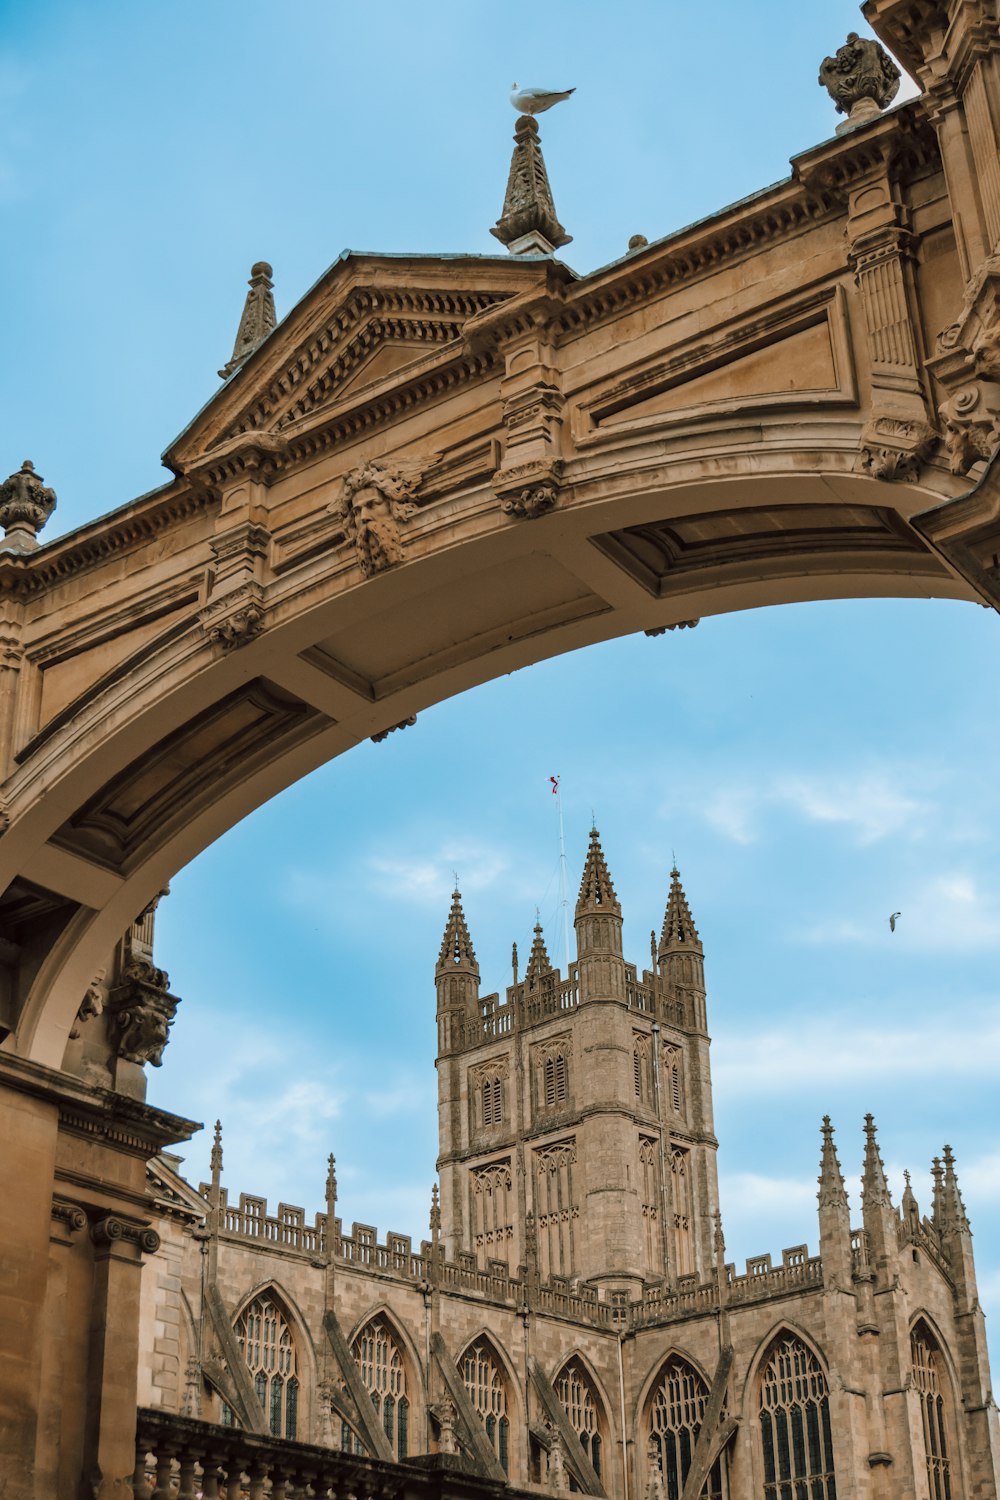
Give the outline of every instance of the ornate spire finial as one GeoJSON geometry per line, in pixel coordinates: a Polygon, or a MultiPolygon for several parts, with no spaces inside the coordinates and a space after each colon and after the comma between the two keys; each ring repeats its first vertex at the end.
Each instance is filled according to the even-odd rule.
{"type": "Polygon", "coordinates": [[[943,1147],[944,1169],[944,1179],[942,1207],[944,1220],[948,1227],[969,1228],[968,1220],[954,1167],[955,1160],[950,1144],[943,1147]]]}
{"type": "Polygon", "coordinates": [[[829,1115],[824,1115],[821,1129],[822,1141],[818,1199],[820,1209],[833,1208],[847,1209],[848,1202],[844,1180],[834,1142],[834,1132],[829,1115]]]}
{"type": "Polygon", "coordinates": [[[901,76],[899,69],[878,42],[851,31],[845,44],[839,48],[834,56],[825,58],[820,67],[818,82],[826,88],[836,105],[837,111],[848,115],[848,119],[836,127],[838,135],[876,118],[892,101],[898,90],[901,76]]]}
{"type": "Polygon", "coordinates": [[[23,554],[38,549],[37,533],[45,524],[56,507],[56,496],[54,490],[45,486],[41,476],[35,473],[33,462],[25,460],[20,469],[6,479],[0,487],[0,522],[6,533],[0,544],[0,552],[23,554]]]}
{"type": "Polygon", "coordinates": [[[721,1214],[721,1210],[717,1210],[713,1215],[715,1226],[713,1233],[713,1247],[718,1267],[724,1267],[726,1249],[721,1214]]]}
{"type": "Polygon", "coordinates": [[[546,947],[540,922],[536,918],[533,941],[525,973],[525,982],[530,983],[553,971],[552,966],[546,947]]]}
{"type": "Polygon", "coordinates": [[[441,1214],[439,1202],[439,1190],[437,1182],[432,1185],[432,1196],[429,1222],[432,1235],[432,1239],[436,1240],[441,1228],[441,1214]]]}
{"type": "Polygon", "coordinates": [[[700,951],[700,939],[681,883],[679,869],[674,861],[670,874],[671,881],[661,934],[659,952],[661,957],[671,949],[679,946],[700,951]]]}
{"type": "Polygon", "coordinates": [[[439,974],[445,970],[463,969],[472,972],[478,979],[479,969],[462,907],[461,896],[456,884],[440,950],[437,969],[439,974]]]}
{"type": "Polygon", "coordinates": [[[621,917],[621,911],[601,846],[599,833],[596,827],[591,828],[589,845],[576,906],[576,917],[585,912],[605,912],[621,917]]]}
{"type": "Polygon", "coordinates": [[[332,1214],[332,1209],[336,1202],[337,1196],[337,1181],[335,1169],[335,1156],[331,1153],[328,1157],[328,1168],[325,1188],[325,1192],[328,1208],[328,1214],[332,1214]]]}
{"type": "Polygon", "coordinates": [[[217,1182],[221,1174],[223,1164],[222,1131],[221,1121],[217,1119],[215,1123],[213,1145],[211,1151],[210,1164],[213,1182],[217,1182]]]}
{"type": "Polygon", "coordinates": [[[873,1115],[869,1112],[865,1117],[865,1134],[866,1140],[862,1189],[863,1208],[868,1209],[879,1206],[891,1207],[891,1199],[881,1156],[879,1151],[873,1115]]]}
{"type": "Polygon", "coordinates": [[[268,336],[276,326],[276,315],[272,289],[272,268],[268,263],[261,261],[253,265],[250,276],[249,287],[231,358],[218,373],[224,381],[245,361],[268,336]]]}
{"type": "Polygon", "coordinates": [[[537,123],[531,115],[523,114],[518,117],[515,127],[514,146],[503,209],[500,219],[490,232],[506,245],[511,254],[550,254],[557,248],[569,243],[571,239],[557,219],[550,186],[541,149],[537,123]]]}
{"type": "Polygon", "coordinates": [[[931,1175],[933,1184],[932,1191],[932,1217],[935,1223],[939,1225],[943,1214],[944,1196],[943,1182],[944,1172],[940,1157],[935,1156],[932,1161],[931,1175]]]}

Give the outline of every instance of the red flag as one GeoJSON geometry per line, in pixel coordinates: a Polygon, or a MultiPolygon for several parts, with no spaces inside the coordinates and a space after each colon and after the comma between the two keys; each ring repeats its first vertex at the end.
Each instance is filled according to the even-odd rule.
{"type": "Polygon", "coordinates": [[[553,795],[558,794],[559,784],[559,777],[551,776],[549,778],[552,785],[552,791],[553,795]]]}

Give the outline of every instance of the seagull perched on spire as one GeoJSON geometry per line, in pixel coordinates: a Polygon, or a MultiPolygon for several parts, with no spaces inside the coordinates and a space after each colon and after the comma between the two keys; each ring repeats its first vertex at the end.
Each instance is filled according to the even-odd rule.
{"type": "Polygon", "coordinates": [[[557,103],[569,98],[576,88],[565,91],[554,91],[533,87],[522,88],[515,82],[512,86],[510,97],[511,104],[519,113],[534,116],[547,110],[557,103]]]}

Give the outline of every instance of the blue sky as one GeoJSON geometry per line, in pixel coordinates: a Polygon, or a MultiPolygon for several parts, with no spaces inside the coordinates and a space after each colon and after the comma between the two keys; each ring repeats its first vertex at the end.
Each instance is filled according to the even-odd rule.
{"type": "MultiPolygon", "coordinates": [[[[488,990],[507,982],[511,941],[526,949],[537,904],[557,952],[557,826],[547,776],[562,774],[573,895],[593,808],[626,915],[626,951],[641,964],[661,915],[674,850],[706,945],[724,1217],[734,1259],[815,1238],[819,1117],[829,1111],[852,1189],[860,1166],[862,1114],[873,1109],[893,1182],[907,1165],[926,1207],[930,1156],[951,1142],[972,1219],[984,1302],[1000,1327],[1000,1146],[995,1138],[1000,910],[997,669],[1000,620],[980,607],[940,601],[812,604],[703,621],[697,631],[623,640],[525,670],[423,714],[413,729],[355,749],[259,811],[177,877],[161,912],[158,952],[184,1002],[151,1101],[207,1121],[224,1118],[228,1186],[319,1209],[328,1150],[337,1152],[343,1217],[422,1236],[436,1150],[433,969],[455,868],[488,990]]],[[[711,10],[671,4],[524,3],[300,4],[282,13],[259,4],[0,3],[0,176],[7,342],[2,367],[4,473],[29,456],[60,496],[52,536],[163,482],[158,454],[211,394],[232,346],[251,262],[272,261],[280,317],[343,249],[493,252],[515,120],[506,98],[512,79],[579,90],[540,124],[558,212],[574,240],[563,255],[581,273],[619,256],[634,231],[656,238],[786,174],[789,156],[830,135],[838,117],[815,77],[820,60],[860,24],[854,3],[717,3],[711,10]]],[[[207,1173],[208,1139],[187,1148],[191,1177],[207,1173]]]]}

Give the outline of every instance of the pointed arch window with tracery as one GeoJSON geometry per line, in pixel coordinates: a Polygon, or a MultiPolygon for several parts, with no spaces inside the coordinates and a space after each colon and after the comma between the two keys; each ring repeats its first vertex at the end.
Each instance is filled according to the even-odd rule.
{"type": "Polygon", "coordinates": [[[506,1386],[499,1362],[486,1339],[478,1339],[465,1351],[460,1363],[461,1375],[471,1404],[483,1422],[487,1437],[503,1470],[509,1473],[510,1427],[506,1386]]]}
{"type": "Polygon", "coordinates": [[[951,1449],[948,1433],[950,1415],[945,1397],[948,1386],[939,1347],[924,1323],[918,1323],[911,1333],[911,1358],[914,1385],[920,1401],[921,1421],[930,1500],[953,1500],[951,1449]]]}
{"type": "Polygon", "coordinates": [[[676,1269],[678,1275],[686,1275],[695,1272],[693,1233],[693,1203],[690,1154],[685,1148],[673,1146],[671,1150],[670,1160],[671,1185],[673,1202],[676,1269]]]}
{"type": "Polygon", "coordinates": [[[671,1043],[665,1043],[662,1050],[663,1068],[663,1088],[665,1101],[668,1107],[676,1116],[682,1112],[682,1061],[681,1048],[671,1043]]]}
{"type": "Polygon", "coordinates": [[[553,1275],[570,1276],[574,1269],[574,1244],[579,1210],[575,1195],[574,1174],[577,1158],[575,1138],[546,1146],[534,1152],[534,1194],[540,1276],[546,1280],[553,1275]]]}
{"type": "MultiPolygon", "coordinates": [[[[709,1395],[708,1385],[694,1367],[680,1356],[673,1356],[665,1366],[652,1398],[649,1417],[650,1461],[659,1463],[666,1500],[680,1500],[691,1464],[709,1395]]],[[[720,1453],[700,1494],[700,1500],[725,1500],[725,1457],[720,1453]]],[[[786,1500],[800,1500],[797,1495],[786,1500]]]]}
{"type": "Polygon", "coordinates": [[[781,1335],[772,1346],[761,1370],[760,1418],[765,1500],[796,1500],[800,1494],[814,1500],[835,1500],[836,1494],[827,1382],[818,1360],[800,1339],[790,1333],[781,1335]]]}
{"type": "Polygon", "coordinates": [[[290,1327],[276,1299],[262,1294],[251,1301],[236,1320],[234,1331],[258,1400],[265,1414],[271,1435],[293,1439],[297,1436],[297,1413],[299,1390],[295,1346],[290,1327]]]}
{"type": "Polygon", "coordinates": [[[598,1402],[592,1383],[578,1360],[572,1359],[563,1369],[556,1381],[556,1392],[570,1424],[576,1433],[583,1451],[589,1460],[598,1478],[602,1476],[603,1451],[604,1441],[602,1436],[598,1402]]]}
{"type": "Polygon", "coordinates": [[[372,1320],[361,1329],[351,1346],[351,1353],[360,1370],[361,1377],[392,1450],[400,1461],[407,1456],[410,1402],[407,1391],[406,1370],[402,1349],[385,1319],[379,1317],[372,1320]]]}
{"type": "Polygon", "coordinates": [[[639,1158],[642,1214],[644,1230],[644,1244],[647,1270],[654,1274],[658,1271],[662,1276],[662,1256],[658,1207],[659,1190],[658,1177],[658,1144],[653,1138],[639,1136],[639,1158]]]}
{"type": "Polygon", "coordinates": [[[514,1236],[513,1196],[511,1166],[509,1158],[472,1170],[470,1174],[472,1221],[478,1269],[485,1270],[490,1260],[501,1260],[509,1265],[514,1236]]]}

